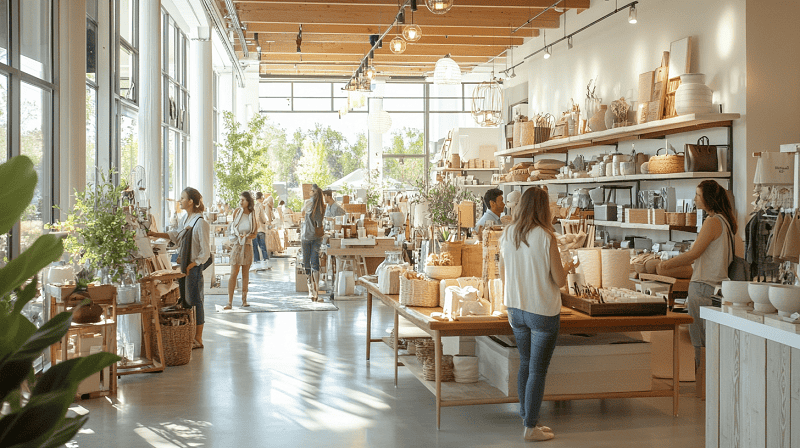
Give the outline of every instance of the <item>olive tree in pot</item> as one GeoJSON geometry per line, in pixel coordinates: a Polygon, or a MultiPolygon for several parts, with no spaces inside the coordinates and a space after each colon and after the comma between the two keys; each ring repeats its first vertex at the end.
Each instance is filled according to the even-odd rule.
{"type": "Polygon", "coordinates": [[[480,198],[470,191],[459,187],[452,182],[448,177],[439,182],[435,183],[431,185],[426,189],[424,182],[420,181],[416,184],[419,194],[411,203],[426,203],[429,211],[431,224],[436,228],[437,237],[443,241],[447,240],[453,230],[454,231],[458,224],[458,213],[455,206],[463,201],[473,201],[480,204],[480,198]]]}
{"type": "MultiPolygon", "coordinates": [[[[11,306],[0,308],[0,418],[0,447],[59,447],[71,440],[88,419],[88,415],[66,418],[68,407],[73,401],[80,382],[119,360],[118,356],[106,352],[83,357],[77,357],[52,366],[39,377],[34,375],[33,362],[48,347],[62,339],[69,329],[72,318],[72,312],[63,312],[53,317],[38,330],[20,311],[35,296],[37,289],[36,274],[50,263],[59,259],[63,252],[62,240],[53,234],[39,237],[32,245],[0,269],[0,301],[11,306]]],[[[17,156],[0,165],[0,227],[0,234],[6,234],[18,220],[32,199],[38,178],[31,160],[24,156],[17,156]]]]}

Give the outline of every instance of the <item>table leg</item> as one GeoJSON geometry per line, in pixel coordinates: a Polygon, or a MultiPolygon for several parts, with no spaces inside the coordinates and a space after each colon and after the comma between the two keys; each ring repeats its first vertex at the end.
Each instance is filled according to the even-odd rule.
{"type": "Polygon", "coordinates": [[[679,326],[675,325],[673,328],[673,414],[676,418],[678,415],[679,398],[680,378],[680,361],[679,326]]]}
{"type": "MultiPolygon", "coordinates": [[[[394,381],[395,387],[397,387],[398,381],[398,365],[399,361],[398,350],[398,339],[399,339],[396,335],[393,339],[394,345],[393,343],[394,357],[394,381]]],[[[399,325],[399,315],[397,311],[398,310],[394,310],[394,326],[395,332],[399,325]]]]}
{"type": "Polygon", "coordinates": [[[436,390],[436,416],[437,430],[440,429],[441,411],[441,373],[442,351],[441,338],[440,333],[438,330],[434,332],[435,356],[435,368],[436,390]]]}
{"type": "Polygon", "coordinates": [[[366,300],[367,304],[367,310],[366,343],[366,359],[368,360],[370,359],[371,339],[371,326],[372,308],[372,304],[373,298],[372,294],[368,291],[366,300]]]}

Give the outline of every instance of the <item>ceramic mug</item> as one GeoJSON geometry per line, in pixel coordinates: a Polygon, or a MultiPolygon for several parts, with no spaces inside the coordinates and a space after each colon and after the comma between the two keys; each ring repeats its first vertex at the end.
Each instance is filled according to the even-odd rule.
{"type": "Polygon", "coordinates": [[[636,170],[635,167],[635,162],[622,162],[620,165],[620,170],[621,174],[626,176],[630,175],[634,175],[636,170]]]}

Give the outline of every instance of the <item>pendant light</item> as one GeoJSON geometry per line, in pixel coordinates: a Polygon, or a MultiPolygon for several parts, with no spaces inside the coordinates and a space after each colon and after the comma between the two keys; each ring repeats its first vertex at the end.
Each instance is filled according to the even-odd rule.
{"type": "Polygon", "coordinates": [[[503,97],[502,88],[492,72],[492,80],[480,83],[473,91],[472,111],[472,116],[476,123],[483,127],[499,126],[502,122],[502,117],[503,97]]]}
{"type": "Polygon", "coordinates": [[[452,8],[454,1],[452,0],[426,0],[426,5],[431,12],[435,14],[444,14],[448,12],[452,8]]]}
{"type": "Polygon", "coordinates": [[[630,8],[629,12],[629,16],[628,20],[630,24],[636,24],[638,20],[637,19],[637,13],[636,6],[632,5],[630,8]]]}
{"type": "Polygon", "coordinates": [[[389,44],[390,50],[395,54],[402,54],[406,49],[407,44],[405,40],[401,36],[397,36],[391,40],[389,44]]]}
{"type": "Polygon", "coordinates": [[[374,112],[369,112],[368,126],[370,130],[379,134],[382,134],[386,132],[391,128],[392,122],[390,114],[381,108],[381,109],[374,112]]]}
{"type": "Polygon", "coordinates": [[[417,41],[421,38],[422,34],[421,28],[417,25],[412,23],[411,25],[406,25],[403,29],[403,38],[409,42],[413,42],[417,41]]]}
{"type": "Polygon", "coordinates": [[[437,61],[434,71],[434,85],[461,85],[461,70],[457,63],[448,54],[437,61]]]}

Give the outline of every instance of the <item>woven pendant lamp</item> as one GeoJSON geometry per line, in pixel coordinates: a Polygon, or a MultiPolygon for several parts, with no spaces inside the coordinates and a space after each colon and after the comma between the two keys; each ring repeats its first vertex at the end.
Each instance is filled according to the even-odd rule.
{"type": "Polygon", "coordinates": [[[495,77],[491,81],[483,82],[478,85],[473,92],[472,113],[473,118],[477,124],[483,127],[487,127],[496,126],[502,123],[502,113],[503,97],[502,88],[495,77]]]}
{"type": "Polygon", "coordinates": [[[437,61],[434,71],[434,85],[461,85],[461,70],[457,63],[448,54],[437,61]]]}

